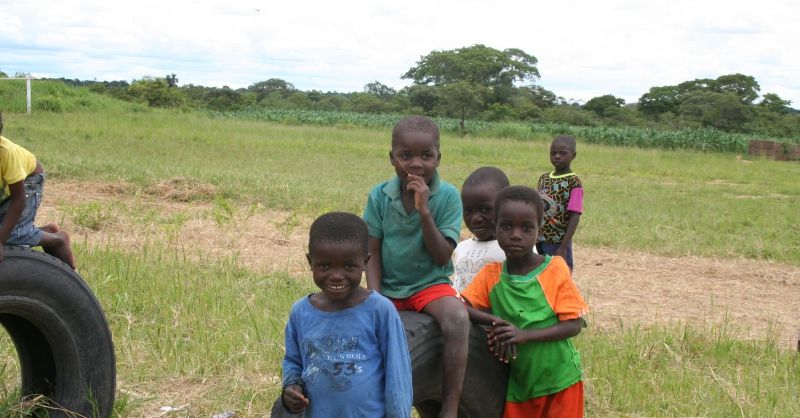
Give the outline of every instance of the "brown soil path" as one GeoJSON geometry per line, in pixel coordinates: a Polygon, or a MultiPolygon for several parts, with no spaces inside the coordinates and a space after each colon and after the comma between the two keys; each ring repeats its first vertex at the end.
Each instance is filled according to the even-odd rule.
{"type": "MultiPolygon", "coordinates": [[[[698,321],[702,323],[717,323],[727,318],[741,333],[741,338],[764,338],[770,329],[778,333],[780,347],[795,348],[800,328],[800,266],[749,260],[725,260],[697,257],[665,257],[651,254],[577,245],[576,250],[575,280],[592,308],[592,325],[605,329],[618,328],[620,323],[664,321],[698,321]]],[[[227,257],[236,256],[241,265],[260,270],[287,270],[295,274],[303,274],[307,269],[304,257],[309,219],[294,219],[289,213],[257,208],[237,208],[231,217],[221,223],[214,215],[216,209],[212,203],[185,202],[195,196],[213,194],[213,186],[190,184],[173,180],[145,193],[131,185],[119,183],[50,182],[38,222],[58,222],[73,235],[73,241],[90,245],[113,245],[128,248],[139,248],[147,237],[156,234],[183,247],[188,255],[227,257]],[[69,209],[96,201],[110,212],[109,218],[98,231],[77,227],[69,209]],[[162,217],[179,215],[185,218],[175,231],[155,224],[148,226],[131,220],[131,215],[150,210],[162,217]]]]}

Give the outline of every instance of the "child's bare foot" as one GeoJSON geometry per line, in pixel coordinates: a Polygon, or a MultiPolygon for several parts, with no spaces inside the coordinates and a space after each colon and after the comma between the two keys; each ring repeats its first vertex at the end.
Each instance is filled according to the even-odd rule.
{"type": "Polygon", "coordinates": [[[63,246],[61,247],[61,251],[62,257],[59,257],[69,265],[73,270],[76,269],[76,259],[72,250],[71,245],[70,237],[65,231],[59,231],[54,234],[60,236],[63,240],[63,246]]]}
{"type": "Polygon", "coordinates": [[[70,238],[66,231],[58,230],[56,225],[49,224],[44,227],[40,227],[43,232],[42,240],[40,244],[45,252],[61,260],[67,264],[73,269],[76,269],[76,260],[73,252],[72,251],[70,238]],[[49,232],[53,226],[55,226],[57,232],[49,232]]]}

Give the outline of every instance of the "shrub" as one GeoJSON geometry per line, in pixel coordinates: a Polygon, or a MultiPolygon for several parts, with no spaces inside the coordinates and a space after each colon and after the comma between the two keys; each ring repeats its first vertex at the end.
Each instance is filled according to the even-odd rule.
{"type": "Polygon", "coordinates": [[[63,112],[63,105],[60,99],[53,97],[43,97],[36,100],[32,100],[32,105],[33,109],[41,111],[46,111],[50,112],[59,113],[63,112]]]}

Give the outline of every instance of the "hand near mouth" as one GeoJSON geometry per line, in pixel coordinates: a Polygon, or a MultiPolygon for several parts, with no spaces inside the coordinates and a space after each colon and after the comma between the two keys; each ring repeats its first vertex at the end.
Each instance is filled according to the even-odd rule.
{"type": "Polygon", "coordinates": [[[418,212],[426,205],[430,190],[423,176],[409,173],[407,169],[404,166],[400,165],[403,172],[405,172],[407,180],[406,189],[414,192],[414,200],[415,208],[418,212]]]}
{"type": "Polygon", "coordinates": [[[412,174],[408,174],[409,181],[407,185],[407,189],[412,190],[414,194],[415,209],[419,211],[421,208],[424,201],[427,201],[427,197],[429,190],[427,185],[422,177],[412,174]],[[423,200],[423,194],[426,198],[423,200]]]}

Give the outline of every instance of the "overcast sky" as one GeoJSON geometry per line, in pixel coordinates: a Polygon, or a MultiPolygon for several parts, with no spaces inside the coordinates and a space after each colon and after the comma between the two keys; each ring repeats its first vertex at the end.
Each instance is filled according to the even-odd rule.
{"type": "Polygon", "coordinates": [[[164,0],[121,1],[107,0],[0,0],[0,70],[10,74],[26,71],[34,76],[129,81],[146,76],[177,74],[179,83],[238,88],[275,77],[291,82],[299,89],[348,92],[362,90],[364,85],[375,80],[399,89],[410,82],[399,77],[431,50],[453,49],[480,43],[497,49],[518,48],[538,58],[541,78],[537,83],[564,98],[584,101],[608,93],[633,103],[652,86],[670,85],[697,78],[715,78],[723,74],[740,73],[755,76],[763,93],[773,92],[800,108],[800,4],[795,0],[724,1],[684,0],[533,1],[417,0],[400,1],[358,0],[314,1],[212,0],[208,1],[164,0]]]}

